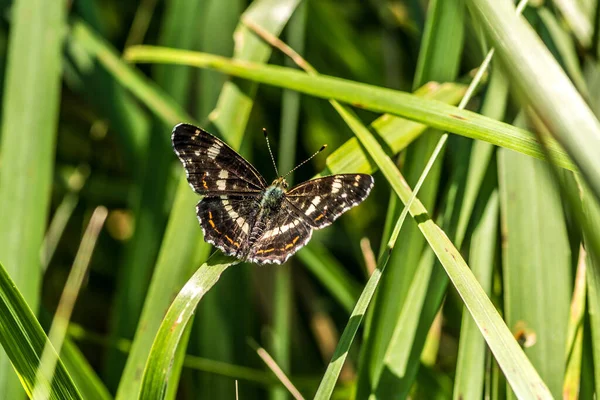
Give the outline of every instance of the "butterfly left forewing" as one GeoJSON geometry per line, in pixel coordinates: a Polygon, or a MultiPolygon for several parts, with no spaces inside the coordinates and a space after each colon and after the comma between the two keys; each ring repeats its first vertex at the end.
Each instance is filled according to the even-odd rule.
{"type": "Polygon", "coordinates": [[[329,225],[342,214],[349,209],[361,203],[369,195],[374,183],[372,176],[365,174],[340,174],[314,179],[297,185],[287,192],[286,199],[302,214],[306,221],[315,229],[320,229],[329,225]]]}
{"type": "Polygon", "coordinates": [[[184,166],[189,184],[196,193],[203,195],[217,195],[231,193],[243,194],[248,193],[258,193],[266,187],[266,182],[254,167],[224,142],[200,128],[187,124],[179,124],[172,131],[172,142],[175,152],[184,166]]]}

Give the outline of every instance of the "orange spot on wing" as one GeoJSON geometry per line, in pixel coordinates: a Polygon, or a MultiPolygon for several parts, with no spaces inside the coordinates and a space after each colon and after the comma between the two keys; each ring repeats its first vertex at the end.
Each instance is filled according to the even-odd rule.
{"type": "Polygon", "coordinates": [[[274,248],[270,248],[268,249],[262,250],[258,250],[257,253],[258,254],[268,253],[273,251],[276,249],[274,248]]]}
{"type": "Polygon", "coordinates": [[[283,248],[280,249],[284,251],[294,246],[299,239],[299,236],[296,236],[292,241],[292,242],[288,244],[283,248]]]}
{"type": "Polygon", "coordinates": [[[208,221],[211,226],[216,232],[220,234],[221,233],[216,227],[215,223],[213,221],[213,216],[211,211],[208,212],[209,216],[209,221],[208,221]]]}
{"type": "Polygon", "coordinates": [[[324,214],[320,214],[316,219],[315,217],[315,221],[317,221],[324,217],[324,214]]]}
{"type": "Polygon", "coordinates": [[[204,178],[205,178],[207,174],[206,171],[203,175],[202,180],[203,185],[205,189],[208,189],[208,186],[204,178]]]}
{"type": "Polygon", "coordinates": [[[240,246],[241,245],[237,242],[236,242],[227,235],[224,235],[227,240],[233,245],[234,245],[239,248],[240,246]]]}

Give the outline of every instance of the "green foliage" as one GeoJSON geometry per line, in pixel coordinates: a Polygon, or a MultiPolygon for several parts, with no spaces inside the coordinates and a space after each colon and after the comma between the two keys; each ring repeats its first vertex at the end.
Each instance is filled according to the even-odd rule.
{"type": "Polygon", "coordinates": [[[13,400],[40,393],[39,398],[131,399],[218,398],[291,398],[290,383],[306,398],[561,398],[590,398],[600,393],[600,61],[600,0],[532,2],[519,18],[511,1],[483,0],[376,1],[292,0],[172,0],[47,2],[39,0],[0,1],[0,62],[2,114],[0,152],[0,394],[13,400]],[[204,242],[194,210],[199,198],[190,188],[168,142],[173,124],[194,122],[225,140],[253,163],[269,182],[275,175],[260,128],[266,127],[282,174],[327,142],[328,150],[294,173],[293,182],[335,173],[374,173],[376,185],[369,198],[326,229],[315,233],[310,243],[284,266],[255,266],[221,255],[204,242]],[[56,309],[93,212],[100,205],[110,212],[95,244],[85,250],[91,261],[65,337],[60,328],[48,339],[51,324],[66,324],[56,309]],[[278,36],[306,60],[275,43],[278,36]],[[264,364],[266,349],[280,368],[264,364]],[[56,368],[39,368],[43,353],[49,364],[56,368]],[[474,91],[466,85],[481,78],[474,91]]]}

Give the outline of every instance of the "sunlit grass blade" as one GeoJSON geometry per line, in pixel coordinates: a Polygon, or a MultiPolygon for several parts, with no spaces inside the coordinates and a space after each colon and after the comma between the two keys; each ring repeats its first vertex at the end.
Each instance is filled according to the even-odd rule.
{"type": "Polygon", "coordinates": [[[588,101],[589,97],[589,93],[578,58],[576,47],[573,39],[568,32],[565,31],[555,16],[548,8],[540,7],[538,10],[539,17],[544,24],[551,38],[552,43],[548,46],[554,45],[559,55],[557,60],[561,62],[573,83],[584,98],[588,101]]]}
{"type": "Polygon", "coordinates": [[[559,9],[572,32],[579,42],[582,47],[590,47],[593,37],[593,27],[588,16],[583,9],[582,5],[578,2],[569,0],[555,0],[554,2],[555,6],[559,9]]]}
{"type": "MultiPolygon", "coordinates": [[[[10,15],[10,30],[2,99],[0,191],[0,260],[7,266],[8,272],[32,309],[38,311],[42,277],[40,254],[49,211],[61,93],[62,51],[66,27],[66,1],[23,0],[12,3],[10,15]]],[[[7,398],[18,398],[23,396],[21,386],[5,353],[0,350],[0,393],[7,398]]]]}
{"type": "MultiPolygon", "coordinates": [[[[421,364],[420,357],[427,333],[441,303],[448,281],[442,270],[435,267],[435,257],[432,251],[425,250],[425,240],[412,219],[402,230],[402,242],[395,251],[390,262],[393,266],[377,295],[373,317],[373,325],[368,333],[369,340],[364,346],[362,362],[363,370],[359,379],[358,390],[359,396],[366,396],[367,391],[378,396],[406,396],[413,385],[414,379],[421,364]]],[[[430,81],[453,81],[457,78],[463,46],[465,9],[463,0],[432,1],[427,10],[423,39],[418,58],[413,88],[430,81]]],[[[419,199],[429,211],[434,212],[435,199],[444,182],[441,178],[442,161],[448,134],[432,129],[407,150],[406,164],[402,167],[410,185],[422,171],[428,157],[438,160],[432,167],[428,177],[419,194],[419,199]]],[[[458,107],[463,109],[472,90],[468,88],[458,107]]],[[[448,211],[456,203],[451,200],[446,202],[448,211]]],[[[402,205],[398,202],[391,202],[397,210],[402,205]]],[[[451,186],[456,181],[453,173],[451,186]]],[[[394,214],[388,210],[388,218],[394,214]]]]}
{"type": "Polygon", "coordinates": [[[194,314],[199,301],[216,283],[226,269],[237,262],[234,258],[217,253],[201,266],[188,281],[172,303],[162,321],[161,326],[153,343],[143,375],[140,397],[142,399],[163,399],[167,392],[167,387],[170,383],[171,368],[174,357],[188,323],[194,314]]]}
{"type": "MultiPolygon", "coordinates": [[[[333,392],[338,378],[360,325],[370,303],[374,295],[389,260],[404,221],[409,211],[409,208],[415,200],[419,189],[432,166],[435,157],[432,157],[422,174],[418,183],[407,202],[395,225],[392,233],[384,251],[378,261],[376,269],[371,275],[358,300],[353,310],[349,320],[339,341],[331,361],[326,370],[318,390],[314,399],[329,399],[333,392]]],[[[347,120],[354,117],[346,114],[341,106],[333,101],[334,105],[347,120]]],[[[359,129],[360,122],[356,118],[355,125],[355,129],[359,129]]]]}
{"type": "MultiPolygon", "coordinates": [[[[597,344],[600,343],[600,259],[598,259],[598,254],[589,249],[587,252],[587,265],[586,269],[587,291],[587,311],[589,316],[591,332],[592,357],[594,366],[594,386],[596,393],[600,393],[600,367],[600,346],[597,344]]],[[[591,226],[600,227],[600,204],[583,195],[583,207],[584,213],[591,226]]],[[[589,237],[584,237],[584,242],[585,246],[590,245],[589,241],[594,239],[589,237]]]]}
{"type": "MultiPolygon", "coordinates": [[[[412,216],[426,216],[419,218],[419,227],[435,253],[477,324],[479,328],[516,394],[520,396],[535,395],[544,398],[551,398],[548,390],[514,338],[491,302],[462,258],[458,251],[447,237],[428,216],[421,203],[416,200],[409,209],[412,216]]],[[[409,200],[411,192],[400,173],[375,139],[368,131],[360,129],[358,123],[348,120],[357,135],[379,166],[394,190],[404,202],[409,200]]]]}
{"type": "MultiPolygon", "coordinates": [[[[295,400],[304,400],[304,398],[285,373],[282,369],[273,358],[265,349],[261,347],[255,342],[251,341],[251,345],[263,361],[273,373],[292,396],[295,400]]],[[[271,396],[277,396],[272,391],[271,396]]],[[[285,394],[280,397],[286,397],[285,394]]]]}
{"type": "Polygon", "coordinates": [[[554,351],[566,347],[569,300],[572,278],[570,274],[570,250],[560,197],[546,165],[538,161],[501,148],[498,154],[498,167],[502,222],[502,231],[504,240],[503,255],[504,302],[505,319],[512,332],[534,332],[536,338],[535,345],[524,350],[556,398],[561,397],[565,363],[564,353],[554,351]]]}
{"type": "Polygon", "coordinates": [[[67,328],[72,314],[76,299],[88,269],[95,245],[108,213],[106,207],[100,206],[94,210],[85,232],[79,249],[63,290],[48,336],[49,340],[44,347],[38,369],[36,373],[36,380],[32,397],[38,400],[48,399],[50,395],[49,388],[45,384],[45,380],[50,380],[54,373],[60,352],[67,332],[67,328]]]}
{"type": "MultiPolygon", "coordinates": [[[[374,121],[369,127],[388,144],[393,154],[397,154],[408,146],[426,130],[428,126],[388,114],[385,114],[374,121]]],[[[353,137],[346,142],[328,156],[326,162],[329,167],[341,171],[351,171],[367,173],[371,173],[377,170],[377,166],[369,155],[364,151],[357,138],[353,137]]],[[[430,83],[423,86],[415,91],[413,95],[454,105],[459,103],[465,92],[466,87],[460,84],[448,83],[440,85],[436,83],[430,83]]]]}
{"type": "Polygon", "coordinates": [[[581,246],[577,266],[573,293],[571,301],[567,339],[566,359],[567,363],[562,390],[563,399],[571,400],[579,398],[581,377],[584,325],[586,294],[587,257],[583,246],[581,246]]]}
{"type": "MultiPolygon", "coordinates": [[[[538,158],[543,159],[544,153],[535,137],[531,133],[485,117],[471,111],[461,110],[447,105],[418,98],[406,93],[337,78],[325,76],[312,76],[282,67],[261,65],[254,63],[237,61],[214,55],[148,46],[137,46],[128,50],[125,55],[128,60],[137,62],[170,63],[189,65],[218,70],[224,73],[258,82],[293,90],[319,97],[336,100],[373,111],[389,113],[407,118],[441,130],[484,141],[538,158]]],[[[576,168],[565,153],[556,143],[550,143],[549,150],[560,167],[570,169],[576,168]]]]}
{"type": "Polygon", "coordinates": [[[500,58],[506,66],[506,71],[512,83],[542,119],[556,140],[562,144],[584,176],[596,198],[600,199],[600,158],[597,153],[600,146],[600,123],[551,54],[525,20],[516,16],[511,2],[488,0],[466,0],[475,17],[487,22],[483,25],[500,58]]]}
{"type": "MultiPolygon", "coordinates": [[[[0,263],[0,341],[12,364],[10,373],[17,373],[25,391],[31,396],[36,382],[36,373],[44,347],[48,340],[43,330],[32,311],[3,266],[0,263]]],[[[45,376],[39,382],[49,390],[51,399],[78,399],[82,398],[62,362],[58,360],[51,384],[45,376]]],[[[50,349],[54,353],[54,357],[58,357],[51,344],[50,349]]]]}
{"type": "MultiPolygon", "coordinates": [[[[455,399],[482,398],[484,386],[485,360],[486,348],[484,340],[468,311],[464,308],[462,317],[461,330],[453,397],[455,399]]],[[[482,288],[489,296],[491,292],[493,267],[496,251],[499,207],[497,190],[488,199],[480,220],[474,229],[469,258],[471,268],[482,288]]]]}
{"type": "Polygon", "coordinates": [[[42,270],[45,271],[49,264],[67,225],[79,201],[79,194],[89,175],[89,169],[83,167],[79,167],[72,172],[67,179],[68,191],[58,206],[50,222],[43,242],[40,256],[42,264],[42,270]]]}

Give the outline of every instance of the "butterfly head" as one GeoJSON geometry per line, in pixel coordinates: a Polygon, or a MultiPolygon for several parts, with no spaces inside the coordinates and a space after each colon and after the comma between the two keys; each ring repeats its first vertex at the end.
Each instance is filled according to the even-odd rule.
{"type": "Polygon", "coordinates": [[[281,176],[277,178],[272,182],[272,186],[278,187],[284,189],[282,190],[286,190],[288,188],[288,184],[285,178],[286,177],[281,176]]]}

